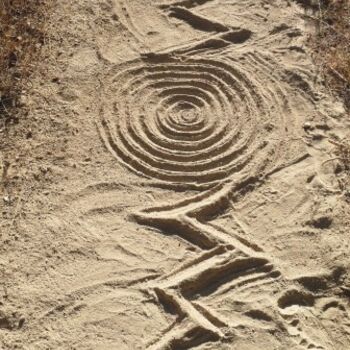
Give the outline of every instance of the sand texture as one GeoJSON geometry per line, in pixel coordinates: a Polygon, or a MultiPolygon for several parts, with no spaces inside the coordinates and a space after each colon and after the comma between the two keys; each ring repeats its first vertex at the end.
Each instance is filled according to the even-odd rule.
{"type": "Polygon", "coordinates": [[[350,130],[343,105],[330,97],[312,60],[306,41],[311,29],[301,2],[282,0],[83,0],[63,1],[56,7],[51,30],[53,38],[46,70],[34,79],[34,92],[28,99],[33,135],[22,148],[17,167],[10,168],[14,175],[33,180],[23,186],[15,220],[4,224],[0,275],[5,280],[0,307],[0,349],[125,350],[288,350],[350,350],[350,266],[349,205],[340,164],[334,156],[334,144],[328,140],[346,137],[350,130]]]}

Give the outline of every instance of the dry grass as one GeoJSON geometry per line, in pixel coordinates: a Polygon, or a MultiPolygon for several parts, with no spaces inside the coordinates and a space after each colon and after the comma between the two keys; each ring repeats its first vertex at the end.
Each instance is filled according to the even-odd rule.
{"type": "MultiPolygon", "coordinates": [[[[327,88],[334,94],[339,96],[343,99],[350,116],[350,0],[317,0],[317,16],[315,17],[317,26],[317,35],[311,41],[315,51],[316,62],[321,66],[327,88]]],[[[340,161],[347,176],[343,185],[348,191],[350,186],[350,140],[332,140],[331,142],[335,147],[335,152],[336,158],[340,161]]]]}
{"type": "Polygon", "coordinates": [[[18,107],[20,98],[22,92],[29,89],[29,78],[35,67],[39,55],[40,49],[44,41],[46,11],[48,2],[43,0],[0,0],[0,114],[1,130],[9,123],[17,120],[19,111],[18,107]]]}
{"type": "Polygon", "coordinates": [[[317,62],[322,66],[325,79],[328,88],[334,93],[341,96],[344,100],[346,106],[350,111],[350,0],[318,0],[317,30],[317,37],[312,39],[316,55],[317,62]]]}

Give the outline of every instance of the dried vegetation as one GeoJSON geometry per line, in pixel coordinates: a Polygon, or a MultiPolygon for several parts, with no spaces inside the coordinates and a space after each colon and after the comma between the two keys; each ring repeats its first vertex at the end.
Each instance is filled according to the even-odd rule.
{"type": "Polygon", "coordinates": [[[326,82],[329,88],[341,96],[344,100],[346,106],[350,109],[350,0],[326,0],[319,2],[318,21],[318,28],[317,39],[315,42],[315,49],[317,53],[317,58],[322,66],[323,70],[326,75],[326,82]]]}
{"type": "MultiPolygon", "coordinates": [[[[316,9],[317,16],[312,18],[316,20],[317,28],[317,36],[311,39],[316,54],[315,56],[317,63],[321,66],[321,70],[324,75],[324,80],[329,90],[334,94],[342,98],[350,116],[350,0],[317,0],[316,9]]],[[[340,160],[347,175],[346,187],[350,187],[350,140],[347,139],[343,140],[331,141],[335,147],[335,153],[338,160],[340,160]]]]}
{"type": "Polygon", "coordinates": [[[5,129],[9,123],[17,122],[21,110],[19,108],[22,93],[30,88],[29,78],[36,65],[45,36],[45,25],[48,1],[38,0],[0,0],[0,112],[1,132],[5,129]]]}

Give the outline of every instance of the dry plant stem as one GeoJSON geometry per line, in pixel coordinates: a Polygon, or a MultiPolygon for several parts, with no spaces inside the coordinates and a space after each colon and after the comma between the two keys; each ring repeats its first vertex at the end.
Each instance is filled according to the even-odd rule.
{"type": "Polygon", "coordinates": [[[323,22],[322,9],[321,1],[320,0],[318,1],[319,15],[319,29],[322,36],[323,30],[323,22]]]}

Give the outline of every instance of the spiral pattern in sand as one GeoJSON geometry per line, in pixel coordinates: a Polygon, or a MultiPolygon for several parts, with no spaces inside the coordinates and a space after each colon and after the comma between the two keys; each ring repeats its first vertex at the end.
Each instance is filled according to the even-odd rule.
{"type": "Polygon", "coordinates": [[[285,152],[285,142],[294,128],[293,121],[285,117],[291,114],[283,89],[276,83],[273,73],[269,72],[268,63],[254,54],[249,54],[242,60],[219,60],[200,58],[181,59],[169,58],[159,61],[148,59],[134,61],[121,66],[106,85],[109,89],[105,93],[108,99],[108,109],[104,111],[102,123],[103,137],[110,150],[130,168],[140,174],[166,181],[181,183],[212,183],[243,171],[261,173],[271,166],[275,166],[281,153],[285,152]],[[254,72],[254,80],[251,77],[250,71],[254,72]],[[274,91],[268,88],[269,84],[274,87],[274,91]]]}

